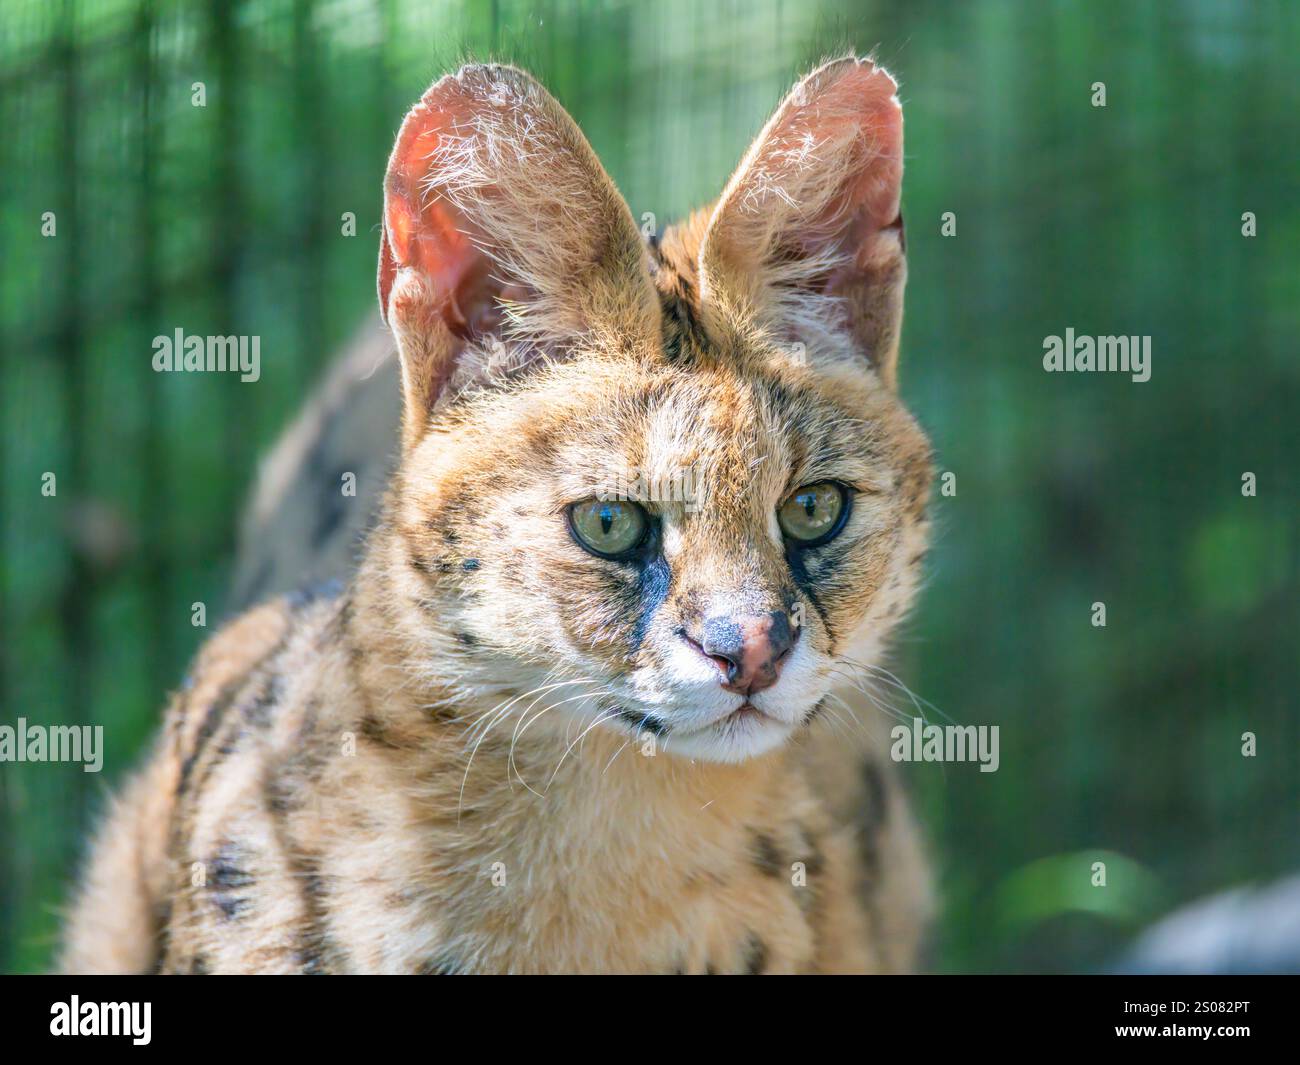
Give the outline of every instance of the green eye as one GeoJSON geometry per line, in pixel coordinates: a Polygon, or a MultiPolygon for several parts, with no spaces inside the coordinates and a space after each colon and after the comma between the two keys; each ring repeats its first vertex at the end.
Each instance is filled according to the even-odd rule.
{"type": "Polygon", "coordinates": [[[585,549],[601,557],[617,558],[640,546],[649,523],[644,510],[636,503],[624,501],[604,501],[592,500],[572,505],[569,510],[569,520],[574,536],[585,549]]]}
{"type": "Polygon", "coordinates": [[[848,514],[848,499],[844,489],[834,482],[824,482],[802,487],[790,496],[778,509],[778,521],[783,532],[788,539],[802,546],[812,546],[829,541],[841,531],[848,514]]]}

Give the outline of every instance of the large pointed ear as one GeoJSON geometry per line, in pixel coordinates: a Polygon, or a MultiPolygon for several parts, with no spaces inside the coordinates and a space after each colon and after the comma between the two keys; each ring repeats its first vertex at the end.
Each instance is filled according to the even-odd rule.
{"type": "Polygon", "coordinates": [[[404,445],[410,447],[421,438],[438,399],[502,364],[515,367],[535,354],[561,358],[565,346],[582,338],[599,346],[626,345],[639,336],[657,336],[658,312],[642,240],[628,208],[573,120],[532,77],[512,67],[470,65],[434,84],[405,118],[387,168],[378,278],[380,308],[398,343],[404,398],[404,445]]]}
{"type": "Polygon", "coordinates": [[[869,60],[846,58],[825,64],[798,83],[757,138],[728,185],[711,218],[699,256],[705,322],[723,333],[755,319],[778,336],[841,352],[850,346],[867,358],[887,387],[894,387],[906,268],[900,198],[903,165],[902,114],[893,77],[869,60]]]}

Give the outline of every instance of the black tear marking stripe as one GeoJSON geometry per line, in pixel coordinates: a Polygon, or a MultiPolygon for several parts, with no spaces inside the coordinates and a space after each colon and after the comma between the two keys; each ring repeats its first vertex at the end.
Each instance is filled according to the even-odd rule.
{"type": "Polygon", "coordinates": [[[647,561],[638,575],[639,601],[641,608],[635,623],[630,642],[630,654],[635,655],[639,650],[658,610],[668,597],[672,582],[670,567],[662,555],[657,554],[647,561]]]}

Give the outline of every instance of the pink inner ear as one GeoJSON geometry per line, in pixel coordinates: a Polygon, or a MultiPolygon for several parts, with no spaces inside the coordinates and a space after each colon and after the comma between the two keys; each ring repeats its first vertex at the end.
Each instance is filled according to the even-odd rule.
{"type": "Polygon", "coordinates": [[[444,197],[426,192],[425,181],[442,136],[458,122],[455,113],[436,110],[423,101],[406,116],[391,158],[385,184],[385,216],[379,266],[379,293],[382,312],[387,316],[391,291],[399,269],[412,268],[424,281],[427,300],[419,310],[424,317],[433,312],[454,335],[463,338],[492,327],[497,320],[496,302],[501,286],[491,278],[492,263],[474,240],[478,235],[469,221],[444,197]]]}
{"type": "Polygon", "coordinates": [[[896,233],[901,233],[900,204],[902,173],[902,113],[896,97],[897,86],[890,74],[868,62],[851,62],[832,82],[818,90],[798,116],[817,140],[837,140],[849,132],[855,159],[840,193],[832,199],[823,216],[825,224],[812,226],[819,239],[830,240],[853,255],[854,265],[860,269],[868,268],[875,259],[896,247],[896,233]]]}

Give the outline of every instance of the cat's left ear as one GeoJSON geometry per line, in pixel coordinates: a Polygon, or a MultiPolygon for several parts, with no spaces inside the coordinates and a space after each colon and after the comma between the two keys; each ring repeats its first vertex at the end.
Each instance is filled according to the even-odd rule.
{"type": "Polygon", "coordinates": [[[755,141],[729,183],[710,220],[700,253],[701,296],[707,325],[723,333],[754,317],[785,341],[805,340],[833,350],[852,348],[864,355],[886,385],[894,389],[906,267],[900,200],[903,165],[902,113],[895,80],[873,61],[849,57],[827,63],[797,84],[755,141]]]}

